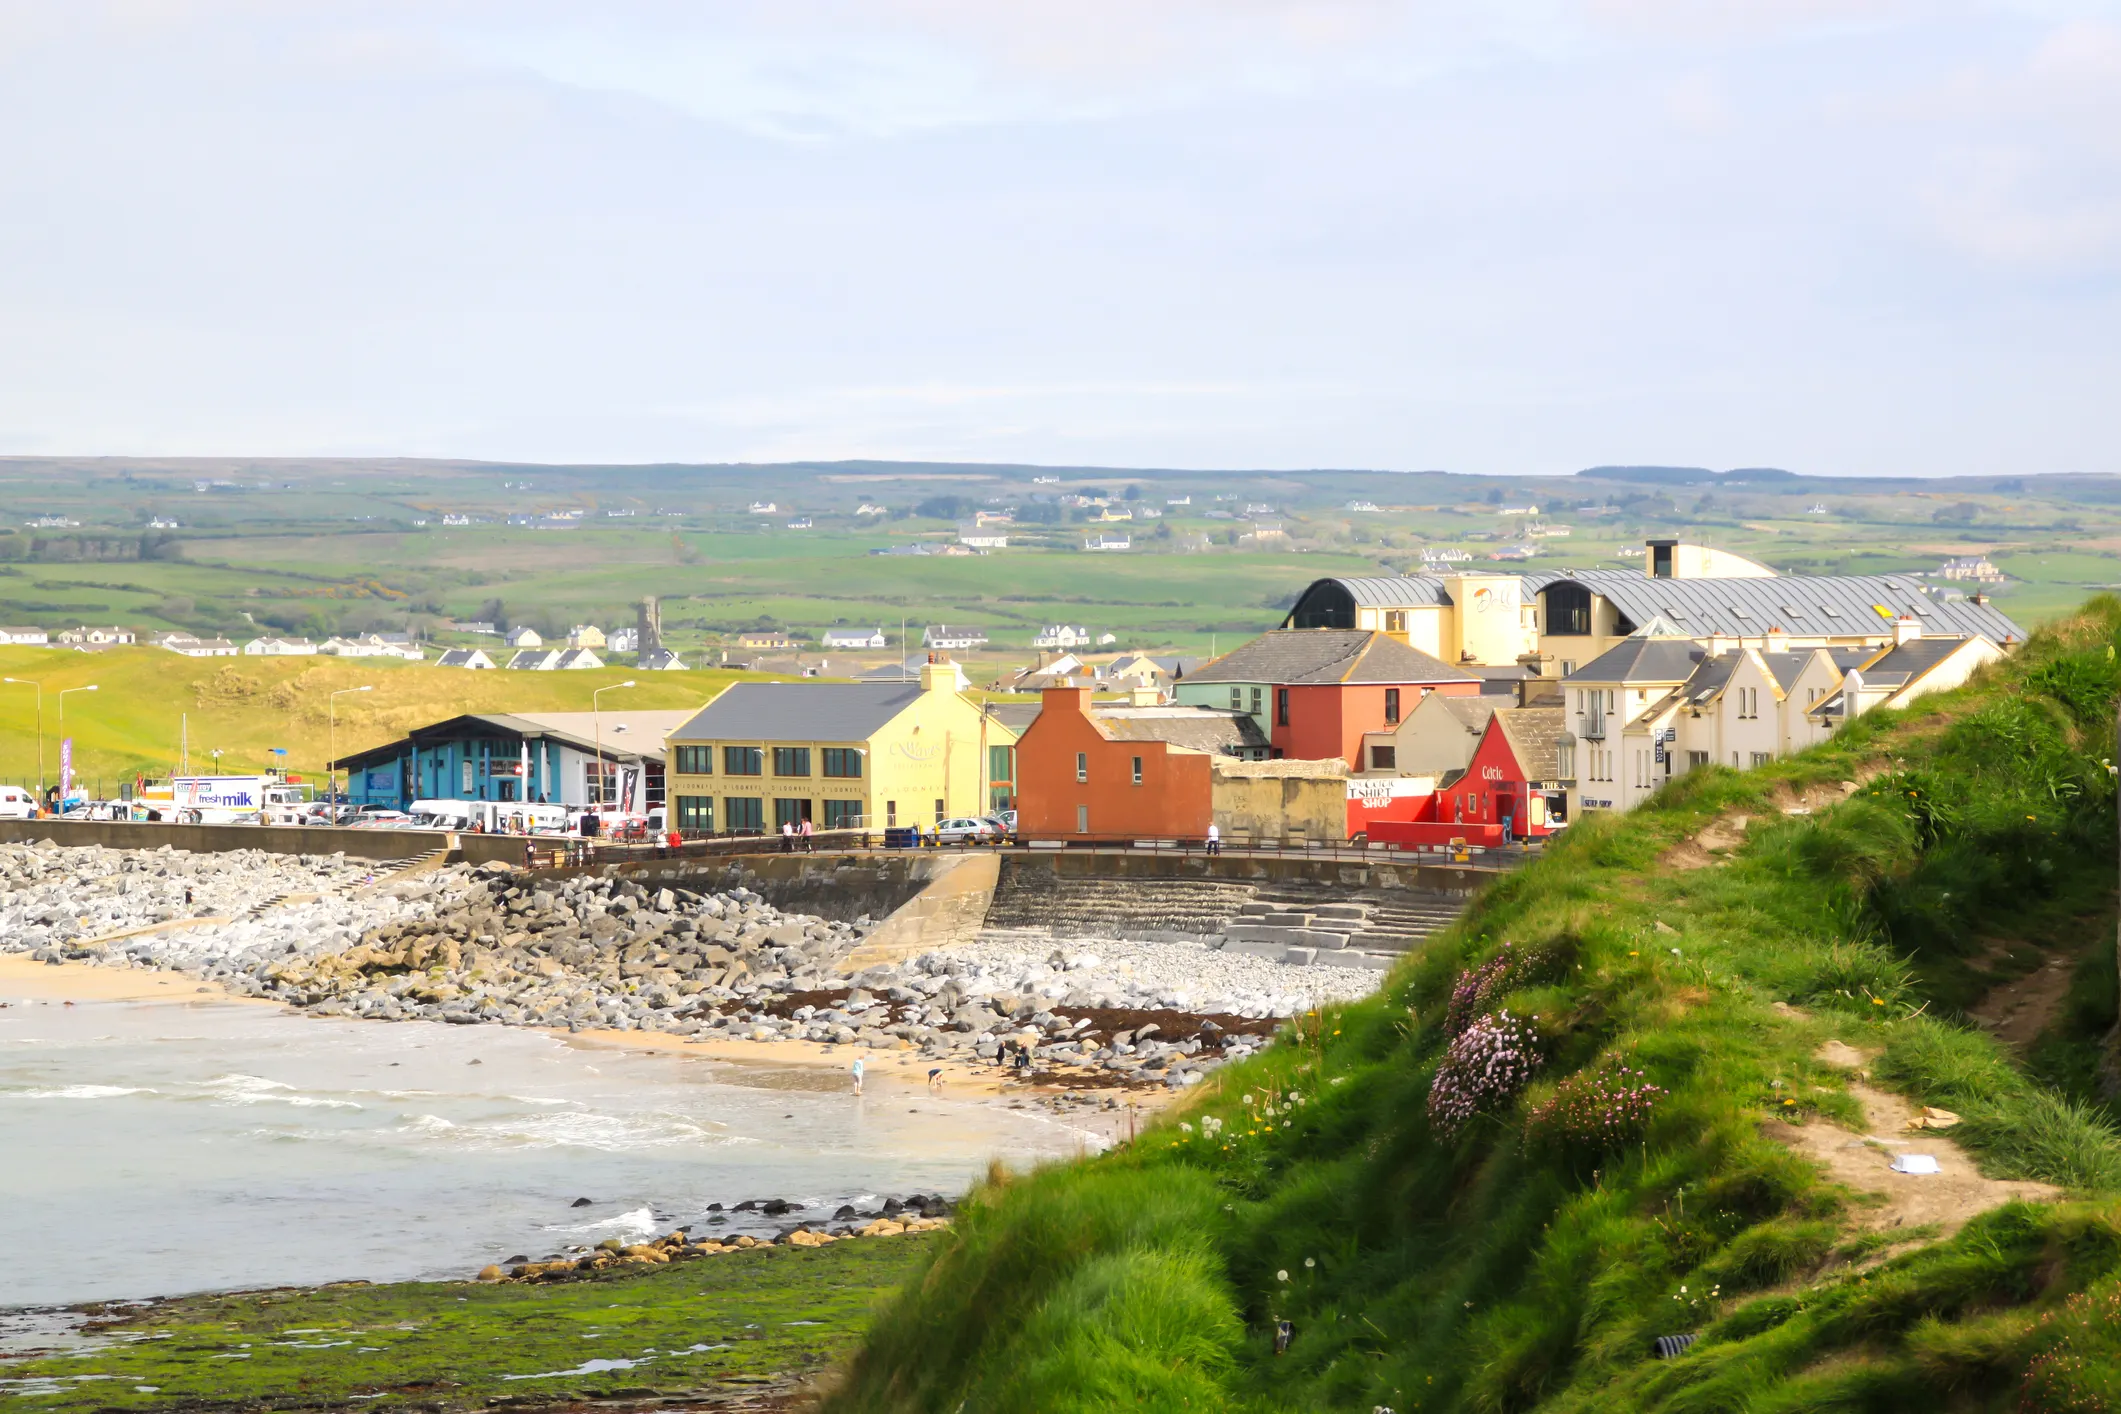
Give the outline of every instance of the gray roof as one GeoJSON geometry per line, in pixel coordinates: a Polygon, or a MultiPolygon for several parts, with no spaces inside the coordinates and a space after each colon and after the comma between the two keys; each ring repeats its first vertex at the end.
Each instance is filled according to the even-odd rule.
{"type": "Polygon", "coordinates": [[[1930,633],[1980,635],[1999,643],[2024,641],[2025,631],[1992,604],[1967,600],[1939,601],[1924,593],[1918,580],[1908,576],[1778,576],[1755,578],[1654,579],[1634,570],[1599,570],[1573,573],[1536,573],[1523,576],[1528,590],[1537,594],[1558,581],[1571,580],[1610,600],[1632,623],[1643,624],[1660,615],[1686,634],[1757,637],[1776,627],[1798,636],[1842,636],[1890,634],[1892,622],[1874,606],[1919,620],[1930,633]]]}
{"type": "Polygon", "coordinates": [[[1366,607],[1405,608],[1448,605],[1452,602],[1444,587],[1441,576],[1419,575],[1381,577],[1338,578],[1336,582],[1346,589],[1357,604],[1366,607]]]}
{"type": "Polygon", "coordinates": [[[671,734],[673,739],[687,741],[854,741],[866,739],[919,698],[923,689],[917,681],[882,683],[735,683],[671,734]]]}
{"type": "Polygon", "coordinates": [[[1471,735],[1477,736],[1485,730],[1488,723],[1499,709],[1494,702],[1487,700],[1487,695],[1463,696],[1449,696],[1432,693],[1418,709],[1440,710],[1458,720],[1471,735]]]}
{"type": "Polygon", "coordinates": [[[1875,650],[1859,647],[1836,647],[1819,649],[1796,649],[1780,653],[1763,652],[1758,654],[1778,685],[1786,692],[1790,689],[1799,675],[1815,653],[1826,652],[1835,667],[1843,671],[1856,666],[1875,650]]]}
{"type": "Polygon", "coordinates": [[[1496,723],[1510,744],[1530,781],[1553,781],[1560,777],[1559,744],[1565,733],[1564,712],[1560,707],[1500,708],[1494,712],[1496,723]]]}
{"type": "Polygon", "coordinates": [[[1966,642],[1966,636],[1927,637],[1896,645],[1875,658],[1861,669],[1865,683],[1876,686],[1903,686],[1935,668],[1966,642]]]}
{"type": "Polygon", "coordinates": [[[1366,630],[1294,629],[1269,631],[1187,675],[1187,683],[1254,682],[1284,685],[1435,683],[1479,681],[1470,670],[1455,668],[1382,632],[1366,630]]]}
{"type": "Polygon", "coordinates": [[[1631,636],[1562,679],[1563,682],[1606,682],[1679,684],[1694,675],[1696,664],[1706,656],[1706,651],[1692,640],[1683,638],[1631,636]]]}
{"type": "Polygon", "coordinates": [[[1118,741],[1158,741],[1210,753],[1233,754],[1246,749],[1267,750],[1271,744],[1248,714],[1204,707],[1163,705],[1145,708],[1109,705],[1092,707],[1091,715],[1110,739],[1118,741]]]}

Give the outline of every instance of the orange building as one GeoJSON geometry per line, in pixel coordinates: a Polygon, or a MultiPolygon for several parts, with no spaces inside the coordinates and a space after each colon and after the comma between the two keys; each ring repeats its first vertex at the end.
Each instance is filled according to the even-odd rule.
{"type": "Polygon", "coordinates": [[[1219,755],[1260,759],[1268,755],[1268,742],[1247,714],[1202,707],[1162,704],[1153,688],[1134,691],[1126,703],[1093,704],[1091,688],[1072,686],[1045,689],[1040,713],[1017,743],[1019,835],[1031,839],[1076,836],[1201,838],[1212,820],[1212,761],[1219,755]]]}

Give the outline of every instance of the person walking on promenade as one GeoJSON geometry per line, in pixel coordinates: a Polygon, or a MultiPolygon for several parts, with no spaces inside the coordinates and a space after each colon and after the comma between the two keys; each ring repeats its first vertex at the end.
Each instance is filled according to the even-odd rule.
{"type": "Polygon", "coordinates": [[[798,829],[801,851],[805,853],[814,853],[814,826],[812,820],[806,815],[801,821],[798,829]]]}
{"type": "Polygon", "coordinates": [[[1221,844],[1219,828],[1216,824],[1211,822],[1207,829],[1206,838],[1206,848],[1209,855],[1213,856],[1221,854],[1221,844]]]}
{"type": "Polygon", "coordinates": [[[782,841],[781,852],[785,854],[794,852],[795,844],[794,824],[784,819],[781,823],[779,829],[782,841]]]}

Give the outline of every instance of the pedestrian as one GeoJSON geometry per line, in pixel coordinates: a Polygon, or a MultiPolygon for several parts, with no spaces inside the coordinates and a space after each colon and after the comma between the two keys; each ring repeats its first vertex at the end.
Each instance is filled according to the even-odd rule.
{"type": "Polygon", "coordinates": [[[1211,821],[1207,829],[1206,839],[1207,853],[1212,856],[1221,854],[1221,847],[1219,826],[1211,821]]]}
{"type": "Polygon", "coordinates": [[[802,852],[807,853],[814,853],[814,827],[812,819],[806,815],[800,822],[799,830],[802,852]]]}
{"type": "Polygon", "coordinates": [[[930,1091],[935,1092],[941,1089],[943,1071],[940,1067],[930,1068],[927,1074],[927,1083],[930,1091]]]}
{"type": "Polygon", "coordinates": [[[850,1068],[853,1082],[854,1094],[858,1097],[863,1094],[864,1076],[864,1061],[858,1056],[852,1063],[850,1068]]]}
{"type": "Polygon", "coordinates": [[[526,839],[524,847],[524,868],[527,870],[535,868],[536,862],[536,852],[535,843],[526,839]]]}
{"type": "Polygon", "coordinates": [[[794,824],[790,821],[785,819],[780,823],[779,830],[781,837],[781,853],[786,854],[794,852],[795,844],[794,824]]]}

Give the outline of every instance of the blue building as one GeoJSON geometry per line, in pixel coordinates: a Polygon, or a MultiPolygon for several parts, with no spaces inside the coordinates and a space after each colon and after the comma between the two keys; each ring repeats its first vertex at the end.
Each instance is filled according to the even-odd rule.
{"type": "Polygon", "coordinates": [[[414,730],[402,739],[339,758],[333,765],[344,773],[350,801],[400,809],[419,799],[522,801],[570,805],[609,804],[634,813],[663,804],[666,735],[695,714],[688,710],[628,711],[466,714],[414,730]]]}

